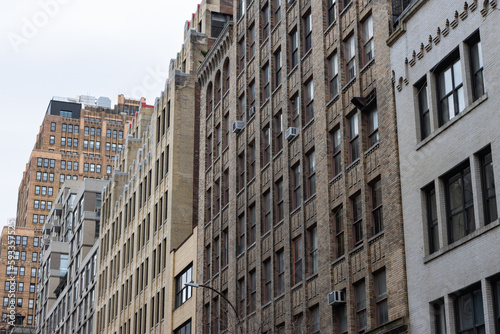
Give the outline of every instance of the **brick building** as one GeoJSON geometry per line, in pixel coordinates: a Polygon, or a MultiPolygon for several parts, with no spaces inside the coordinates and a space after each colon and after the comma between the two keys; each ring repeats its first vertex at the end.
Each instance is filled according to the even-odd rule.
{"type": "Polygon", "coordinates": [[[408,297],[411,333],[500,333],[500,246],[498,242],[500,235],[498,215],[499,198],[495,194],[500,185],[500,151],[498,125],[500,121],[498,110],[500,98],[495,95],[499,88],[500,62],[500,48],[498,31],[499,13],[496,1],[447,1],[445,6],[439,1],[415,1],[399,19],[398,24],[389,41],[394,83],[398,126],[404,225],[408,282],[408,297]]]}
{"type": "Polygon", "coordinates": [[[40,254],[40,245],[42,237],[42,231],[24,227],[17,227],[14,225],[10,225],[3,228],[1,239],[0,257],[1,261],[0,272],[2,305],[2,321],[0,324],[0,333],[5,334],[9,328],[12,328],[11,324],[28,328],[33,328],[35,321],[36,288],[38,281],[38,261],[40,254]],[[10,317],[15,316],[15,320],[10,317]]]}
{"type": "Polygon", "coordinates": [[[237,317],[216,292],[198,289],[197,328],[200,333],[236,332],[255,333],[406,333],[408,312],[396,123],[387,40],[393,21],[392,4],[400,13],[410,1],[368,1],[271,0],[251,1],[235,0],[234,21],[225,28],[205,58],[198,71],[201,90],[200,107],[200,162],[198,263],[201,269],[195,280],[218,290],[236,306],[237,317]]]}
{"type": "Polygon", "coordinates": [[[92,334],[95,297],[95,287],[97,268],[97,256],[101,203],[101,191],[108,181],[87,179],[83,181],[68,180],[64,183],[44,226],[43,243],[40,261],[39,287],[37,293],[37,322],[36,333],[61,333],[78,332],[88,334],[92,334]]]}
{"type": "MultiPolygon", "coordinates": [[[[42,237],[42,228],[54,204],[60,188],[65,180],[82,180],[86,178],[107,179],[111,173],[113,162],[113,157],[121,148],[127,135],[129,124],[133,117],[108,108],[98,107],[100,98],[92,102],[92,97],[66,98],[54,97],[50,102],[30,156],[19,187],[17,208],[16,229],[21,238],[25,237],[29,239],[42,237]]],[[[31,326],[35,324],[34,319],[26,316],[21,324],[31,326]]],[[[35,314],[35,310],[29,310],[25,302],[22,312],[17,308],[22,314],[35,314]]],[[[5,266],[0,268],[0,276],[4,277],[9,269],[5,266]]],[[[33,252],[39,254],[42,241],[40,238],[38,244],[33,252]]],[[[4,252],[0,256],[1,261],[6,263],[8,254],[4,252]]],[[[5,323],[0,323],[0,330],[6,328],[5,323]]],[[[32,264],[38,264],[38,260],[32,264]]],[[[3,294],[8,295],[6,290],[3,294]]]]}

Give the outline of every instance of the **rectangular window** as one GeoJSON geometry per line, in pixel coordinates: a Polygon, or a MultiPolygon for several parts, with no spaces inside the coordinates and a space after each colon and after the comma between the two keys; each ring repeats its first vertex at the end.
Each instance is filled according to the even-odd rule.
{"type": "Polygon", "coordinates": [[[301,175],[300,164],[296,164],[296,165],[292,167],[291,173],[292,177],[292,201],[291,206],[292,210],[294,210],[301,205],[302,196],[301,185],[301,175]]]}
{"type": "Polygon", "coordinates": [[[267,191],[263,196],[263,218],[264,216],[262,223],[262,235],[266,234],[271,228],[272,223],[271,204],[271,195],[270,191],[267,191]]]}
{"type": "Polygon", "coordinates": [[[485,91],[484,83],[483,70],[482,51],[480,37],[478,32],[468,41],[470,53],[470,61],[472,81],[473,91],[473,97],[474,101],[483,95],[485,91]]]}
{"type": "Polygon", "coordinates": [[[489,146],[488,149],[480,153],[481,171],[481,180],[483,196],[483,202],[485,218],[485,225],[490,223],[498,219],[498,214],[496,202],[495,182],[493,169],[491,149],[489,146]]]}
{"type": "Polygon", "coordinates": [[[316,225],[310,228],[309,228],[307,232],[308,238],[308,273],[310,276],[318,273],[318,240],[317,227],[316,225]]]}
{"type": "Polygon", "coordinates": [[[335,23],[337,15],[336,6],[336,0],[329,0],[327,1],[328,11],[328,23],[329,27],[334,21],[335,23]]]}
{"type": "Polygon", "coordinates": [[[243,317],[245,308],[245,300],[246,290],[244,278],[240,278],[242,279],[238,280],[238,287],[237,285],[238,293],[238,306],[239,316],[242,317],[243,317]]]}
{"type": "Polygon", "coordinates": [[[244,251],[245,247],[245,236],[246,228],[245,215],[243,214],[238,217],[238,231],[237,250],[237,255],[241,254],[244,251]]]}
{"type": "Polygon", "coordinates": [[[299,94],[296,94],[296,95],[292,97],[290,101],[291,105],[291,123],[292,127],[299,128],[300,126],[300,99],[299,94]]]}
{"type": "Polygon", "coordinates": [[[310,121],[314,119],[314,91],[313,80],[311,79],[310,81],[305,84],[305,115],[304,124],[308,124],[310,121]]]}
{"type": "Polygon", "coordinates": [[[304,54],[306,54],[312,47],[312,17],[311,13],[307,13],[305,17],[303,17],[304,37],[304,54]]]}
{"type": "Polygon", "coordinates": [[[298,34],[297,30],[295,30],[289,35],[290,41],[290,69],[292,69],[296,66],[298,65],[298,58],[299,56],[298,51],[299,47],[298,40],[298,34]]]}
{"type": "Polygon", "coordinates": [[[249,42],[248,57],[249,58],[247,58],[249,62],[254,56],[255,54],[255,25],[253,24],[248,30],[249,37],[248,35],[249,42]]]}
{"type": "Polygon", "coordinates": [[[262,41],[265,41],[268,36],[269,36],[270,28],[270,16],[269,5],[266,4],[262,10],[262,20],[261,24],[262,28],[262,41]]]}
{"type": "Polygon", "coordinates": [[[55,136],[51,135],[49,138],[49,144],[54,144],[55,142],[55,136]]]}
{"type": "Polygon", "coordinates": [[[366,329],[367,325],[366,301],[366,293],[365,282],[363,279],[362,281],[354,285],[355,293],[355,297],[356,305],[355,303],[356,321],[356,328],[358,333],[364,333],[366,329]]]}
{"type": "Polygon", "coordinates": [[[284,206],[283,179],[279,179],[275,184],[275,222],[276,224],[280,222],[284,219],[284,206]]]}
{"type": "Polygon", "coordinates": [[[255,205],[251,205],[248,210],[248,216],[249,220],[248,229],[249,229],[248,234],[248,246],[250,246],[256,242],[256,212],[255,205]]]}
{"type": "Polygon", "coordinates": [[[283,130],[282,113],[280,112],[274,116],[274,127],[273,125],[274,133],[274,154],[276,154],[282,150],[283,146],[283,130]]]}
{"type": "Polygon", "coordinates": [[[428,88],[427,83],[425,80],[421,83],[417,84],[416,88],[417,90],[419,110],[420,126],[420,130],[421,140],[422,140],[429,136],[431,132],[430,121],[430,117],[428,99],[428,88]]]}
{"type": "Polygon", "coordinates": [[[473,201],[473,194],[470,169],[468,164],[459,168],[459,169],[448,176],[445,181],[446,191],[447,217],[448,222],[449,244],[450,244],[462,238],[471,233],[475,230],[475,225],[473,201]]]}
{"type": "Polygon", "coordinates": [[[262,131],[262,148],[263,146],[262,152],[263,150],[262,159],[262,166],[266,166],[271,160],[271,133],[269,125],[266,125],[262,131]]]}
{"type": "Polygon", "coordinates": [[[250,272],[249,271],[248,282],[248,291],[249,289],[248,296],[248,313],[253,313],[256,309],[256,292],[257,288],[256,277],[256,271],[254,270],[250,272]]]}
{"type": "Polygon", "coordinates": [[[359,134],[358,117],[358,113],[354,113],[348,120],[349,124],[349,129],[350,151],[350,162],[352,162],[356,161],[359,157],[359,134]]]}
{"type": "Polygon", "coordinates": [[[270,75],[270,70],[269,63],[267,63],[262,70],[263,84],[263,101],[267,100],[271,96],[270,75]]]}
{"type": "Polygon", "coordinates": [[[439,116],[439,125],[441,126],[464,110],[465,106],[464,93],[461,66],[461,62],[459,58],[458,50],[442,62],[446,68],[436,70],[438,81],[439,116]]]}
{"type": "Polygon", "coordinates": [[[263,262],[262,279],[262,304],[265,304],[271,301],[272,295],[272,268],[271,261],[272,260],[268,259],[263,262]]]}
{"type": "Polygon", "coordinates": [[[379,142],[378,121],[378,113],[377,109],[373,109],[368,112],[368,147],[372,147],[373,146],[379,142]]]}
{"type": "Polygon", "coordinates": [[[344,255],[345,251],[345,247],[344,240],[345,240],[344,233],[344,220],[343,207],[341,206],[333,210],[335,233],[335,258],[339,258],[339,257],[344,255]]]}
{"type": "Polygon", "coordinates": [[[446,334],[446,321],[444,303],[444,299],[442,298],[432,303],[431,302],[432,308],[433,317],[434,333],[437,334],[446,334]]]}
{"type": "Polygon", "coordinates": [[[434,185],[432,185],[426,189],[425,189],[427,221],[428,231],[429,253],[431,254],[435,252],[440,248],[439,241],[438,221],[437,214],[436,196],[435,189],[434,185]]]}
{"type": "Polygon", "coordinates": [[[278,296],[284,293],[285,289],[285,265],[284,252],[285,251],[281,250],[276,253],[276,258],[275,262],[276,268],[276,291],[275,295],[278,296]]]}
{"type": "Polygon", "coordinates": [[[320,314],[319,305],[315,305],[309,309],[310,317],[310,323],[309,325],[310,329],[309,333],[313,334],[318,333],[320,333],[320,314]]]}
{"type": "Polygon", "coordinates": [[[374,58],[374,51],[373,28],[373,18],[371,15],[362,23],[363,45],[363,64],[365,65],[369,62],[374,58]]]}
{"type": "Polygon", "coordinates": [[[329,85],[329,90],[330,96],[329,94],[330,99],[332,99],[339,94],[339,86],[338,65],[338,56],[336,52],[329,58],[328,59],[328,63],[329,85]]]}
{"type": "Polygon", "coordinates": [[[240,19],[245,13],[245,8],[246,10],[245,0],[238,0],[238,19],[240,19]]]}
{"type": "Polygon", "coordinates": [[[253,140],[252,142],[248,144],[248,181],[252,180],[255,177],[256,173],[256,152],[255,143],[253,140]]]}
{"type": "Polygon", "coordinates": [[[228,265],[229,247],[229,240],[228,229],[225,229],[222,233],[222,243],[221,262],[221,267],[223,268],[228,265]]]}
{"type": "Polygon", "coordinates": [[[362,214],[362,202],[361,195],[362,194],[358,193],[351,198],[352,214],[353,237],[353,242],[355,246],[360,245],[363,241],[363,237],[362,214]]]}
{"type": "Polygon", "coordinates": [[[276,25],[281,19],[281,0],[273,0],[274,4],[274,25],[276,25]]]}
{"type": "Polygon", "coordinates": [[[55,122],[51,122],[50,131],[55,131],[56,129],[56,123],[55,122]]]}
{"type": "Polygon", "coordinates": [[[387,322],[388,322],[388,313],[387,294],[386,273],[385,269],[383,269],[374,274],[375,293],[376,311],[376,315],[377,323],[379,326],[387,322]]]}
{"type": "Polygon", "coordinates": [[[246,104],[245,95],[243,94],[239,97],[238,101],[239,100],[238,106],[239,110],[238,109],[239,118],[240,120],[245,121],[246,119],[246,104]]]}
{"type": "Polygon", "coordinates": [[[241,72],[245,67],[245,61],[246,47],[245,40],[243,37],[243,39],[239,41],[238,45],[239,59],[239,72],[241,72]]]}
{"type": "Polygon", "coordinates": [[[292,284],[293,286],[301,282],[302,280],[302,247],[303,249],[302,236],[301,238],[300,236],[293,240],[292,249],[293,254],[292,271],[292,284]]]}
{"type": "Polygon", "coordinates": [[[341,160],[342,162],[341,147],[341,136],[340,127],[336,127],[331,134],[332,148],[332,164],[333,176],[336,176],[341,173],[342,169],[341,160]]]}
{"type": "Polygon", "coordinates": [[[176,284],[175,307],[177,308],[191,298],[192,294],[192,287],[184,285],[193,281],[193,272],[192,265],[190,265],[185,269],[180,274],[176,276],[175,280],[176,284]]]}
{"type": "Polygon", "coordinates": [[[307,194],[307,198],[309,198],[316,194],[316,181],[315,152],[313,151],[306,155],[307,180],[306,178],[307,183],[306,188],[307,194]]]}
{"type": "Polygon", "coordinates": [[[344,44],[345,46],[345,52],[346,74],[346,81],[349,82],[356,76],[356,71],[355,50],[355,38],[353,34],[352,36],[347,39],[344,44]]]}
{"type": "Polygon", "coordinates": [[[479,285],[461,293],[462,294],[455,299],[455,305],[457,334],[480,333],[485,333],[485,329],[484,314],[482,292],[479,285]]]}
{"type": "Polygon", "coordinates": [[[372,220],[373,236],[384,230],[383,217],[382,203],[382,199],[381,180],[379,179],[371,184],[371,188],[372,220]]]}
{"type": "Polygon", "coordinates": [[[275,90],[279,85],[281,85],[282,80],[282,76],[281,72],[282,68],[282,56],[281,49],[280,49],[274,53],[274,67],[275,65],[274,72],[274,86],[275,90]]]}

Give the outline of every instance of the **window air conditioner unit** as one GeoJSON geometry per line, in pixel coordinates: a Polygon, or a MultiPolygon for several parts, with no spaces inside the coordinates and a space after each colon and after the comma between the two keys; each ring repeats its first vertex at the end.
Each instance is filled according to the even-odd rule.
{"type": "Polygon", "coordinates": [[[234,121],[232,129],[233,133],[238,133],[244,128],[245,124],[245,122],[243,121],[234,121]]]}
{"type": "Polygon", "coordinates": [[[330,292],[328,295],[328,304],[333,306],[337,305],[342,304],[345,302],[342,291],[338,290],[337,290],[330,292]]]}
{"type": "Polygon", "coordinates": [[[298,136],[299,131],[298,128],[292,127],[290,127],[286,130],[285,135],[285,139],[287,140],[291,140],[298,136]]]}
{"type": "Polygon", "coordinates": [[[253,105],[251,108],[250,106],[248,113],[248,117],[251,118],[255,113],[255,108],[253,105]]]}

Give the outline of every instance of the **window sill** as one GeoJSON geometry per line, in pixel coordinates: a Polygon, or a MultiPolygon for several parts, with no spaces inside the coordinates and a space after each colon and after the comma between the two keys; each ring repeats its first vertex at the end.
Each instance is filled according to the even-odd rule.
{"type": "Polygon", "coordinates": [[[444,124],[434,132],[417,144],[415,150],[418,151],[424,146],[450,127],[464,117],[478,106],[489,98],[486,92],[484,95],[475,101],[456,116],[444,124]]]}
{"type": "Polygon", "coordinates": [[[336,102],[340,97],[341,96],[337,93],[331,100],[327,102],[326,107],[328,108],[336,102]]]}
{"type": "Polygon", "coordinates": [[[360,160],[360,158],[358,158],[346,167],[346,173],[350,171],[350,170],[354,168],[359,164],[360,160]]]}
{"type": "Polygon", "coordinates": [[[356,81],[356,76],[354,77],[345,85],[344,86],[342,89],[343,93],[344,92],[353,85],[356,81]]]}
{"type": "Polygon", "coordinates": [[[344,254],[340,256],[331,263],[332,266],[336,265],[336,264],[341,262],[345,260],[345,254],[344,254]]]}
{"type": "Polygon", "coordinates": [[[314,117],[305,124],[307,125],[304,125],[302,130],[304,131],[305,130],[309,127],[310,127],[313,122],[314,124],[314,117]]]}
{"type": "Polygon", "coordinates": [[[329,182],[330,185],[336,182],[342,178],[343,173],[341,172],[340,172],[332,178],[329,182]]]}
{"type": "Polygon", "coordinates": [[[372,58],[368,63],[363,66],[360,71],[361,74],[367,70],[369,68],[375,63],[375,58],[372,58]]]}
{"type": "Polygon", "coordinates": [[[298,68],[298,64],[296,64],[289,72],[287,76],[288,76],[289,79],[297,69],[298,68]]]}
{"type": "Polygon", "coordinates": [[[315,279],[320,275],[317,273],[315,273],[307,277],[306,278],[306,282],[307,282],[311,281],[315,279]]]}
{"type": "Polygon", "coordinates": [[[353,1],[349,1],[351,2],[345,6],[339,14],[339,16],[343,16],[348,9],[352,6],[353,1]]]}
{"type": "Polygon", "coordinates": [[[302,62],[312,53],[312,47],[308,50],[307,51],[301,59],[301,63],[302,62]]]}
{"type": "Polygon", "coordinates": [[[356,246],[351,250],[349,251],[349,255],[351,255],[362,249],[364,245],[363,246],[363,242],[360,243],[360,244],[356,246]]]}
{"type": "Polygon", "coordinates": [[[371,243],[375,240],[383,236],[384,234],[384,230],[383,230],[379,232],[368,239],[368,243],[370,244],[371,243]]]}
{"type": "Polygon", "coordinates": [[[301,281],[297,283],[291,287],[292,292],[293,290],[297,290],[297,289],[301,288],[301,287],[303,283],[302,281],[301,281]]]}
{"type": "Polygon", "coordinates": [[[337,23],[337,19],[335,19],[327,28],[324,33],[326,35],[335,27],[337,23]]]}
{"type": "Polygon", "coordinates": [[[423,257],[423,263],[426,264],[431,261],[439,257],[444,254],[445,254],[478,237],[487,232],[499,226],[500,226],[500,219],[497,219],[496,221],[489,224],[481,227],[473,232],[462,238],[448,245],[443,247],[437,251],[429,255],[423,257]]]}

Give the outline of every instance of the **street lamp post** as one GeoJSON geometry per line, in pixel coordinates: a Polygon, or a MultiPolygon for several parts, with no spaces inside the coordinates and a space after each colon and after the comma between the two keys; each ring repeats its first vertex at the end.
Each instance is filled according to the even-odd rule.
{"type": "Polygon", "coordinates": [[[195,288],[206,288],[216,293],[220,296],[230,305],[234,312],[237,320],[237,327],[241,329],[241,322],[239,318],[238,313],[236,309],[233,304],[229,301],[227,297],[217,290],[207,285],[199,284],[193,283],[195,282],[191,282],[189,283],[185,283],[186,286],[189,286],[195,288]]]}

